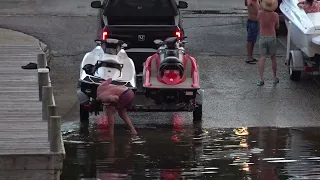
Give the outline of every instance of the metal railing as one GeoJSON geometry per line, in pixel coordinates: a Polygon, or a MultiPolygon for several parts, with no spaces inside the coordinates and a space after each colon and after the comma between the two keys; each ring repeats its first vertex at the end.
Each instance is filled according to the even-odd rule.
{"type": "Polygon", "coordinates": [[[65,154],[64,150],[62,137],[61,130],[61,116],[58,116],[58,114],[57,110],[58,106],[56,104],[53,93],[53,89],[51,85],[51,82],[50,75],[47,63],[46,55],[44,54],[38,54],[37,59],[38,78],[39,92],[39,99],[42,103],[42,120],[44,121],[48,121],[48,140],[50,143],[50,151],[53,152],[57,153],[62,151],[64,155],[65,154]]]}

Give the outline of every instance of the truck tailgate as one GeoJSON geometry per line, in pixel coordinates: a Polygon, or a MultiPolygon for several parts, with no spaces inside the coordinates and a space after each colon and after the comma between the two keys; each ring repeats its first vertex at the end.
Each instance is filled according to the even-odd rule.
{"type": "Polygon", "coordinates": [[[163,40],[168,37],[176,36],[176,31],[178,31],[178,27],[174,25],[109,25],[104,28],[105,29],[103,30],[108,32],[108,37],[111,38],[115,38],[120,39],[128,43],[129,43],[130,48],[157,48],[153,41],[156,39],[160,39],[163,40]]]}

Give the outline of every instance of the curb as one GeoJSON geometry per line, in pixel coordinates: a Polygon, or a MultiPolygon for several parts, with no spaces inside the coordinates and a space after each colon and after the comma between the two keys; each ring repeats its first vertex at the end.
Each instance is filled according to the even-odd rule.
{"type": "Polygon", "coordinates": [[[18,36],[24,36],[28,38],[29,39],[33,39],[31,40],[36,41],[31,43],[37,43],[37,44],[39,48],[45,55],[47,59],[48,64],[52,58],[51,51],[48,45],[43,42],[37,38],[33,36],[20,31],[18,31],[11,29],[3,27],[0,27],[0,32],[3,31],[9,33],[16,33],[20,35],[18,36]]]}

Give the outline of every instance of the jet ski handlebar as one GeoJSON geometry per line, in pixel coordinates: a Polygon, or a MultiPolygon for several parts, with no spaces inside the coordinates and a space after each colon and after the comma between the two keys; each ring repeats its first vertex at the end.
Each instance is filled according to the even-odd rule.
{"type": "Polygon", "coordinates": [[[158,47],[166,45],[170,47],[176,46],[175,45],[177,42],[178,44],[179,45],[183,45],[187,43],[187,41],[185,40],[180,41],[182,40],[180,40],[176,37],[167,37],[169,38],[164,39],[166,40],[156,39],[153,41],[158,47]]]}

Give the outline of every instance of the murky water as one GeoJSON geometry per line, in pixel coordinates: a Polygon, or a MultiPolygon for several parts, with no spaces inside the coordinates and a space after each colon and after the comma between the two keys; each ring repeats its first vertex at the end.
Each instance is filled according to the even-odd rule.
{"type": "Polygon", "coordinates": [[[250,128],[242,127],[235,129],[207,129],[199,125],[183,125],[175,122],[170,126],[162,126],[156,125],[152,126],[138,127],[139,137],[130,137],[123,125],[116,126],[114,141],[108,140],[106,124],[102,123],[86,127],[79,128],[76,124],[73,130],[64,132],[65,145],[67,154],[62,175],[62,180],[80,180],[99,179],[103,180],[122,179],[163,179],[167,180],[182,179],[221,179],[225,180],[254,179],[264,180],[287,179],[320,179],[320,130],[316,128],[291,129],[283,128],[250,128]]]}

